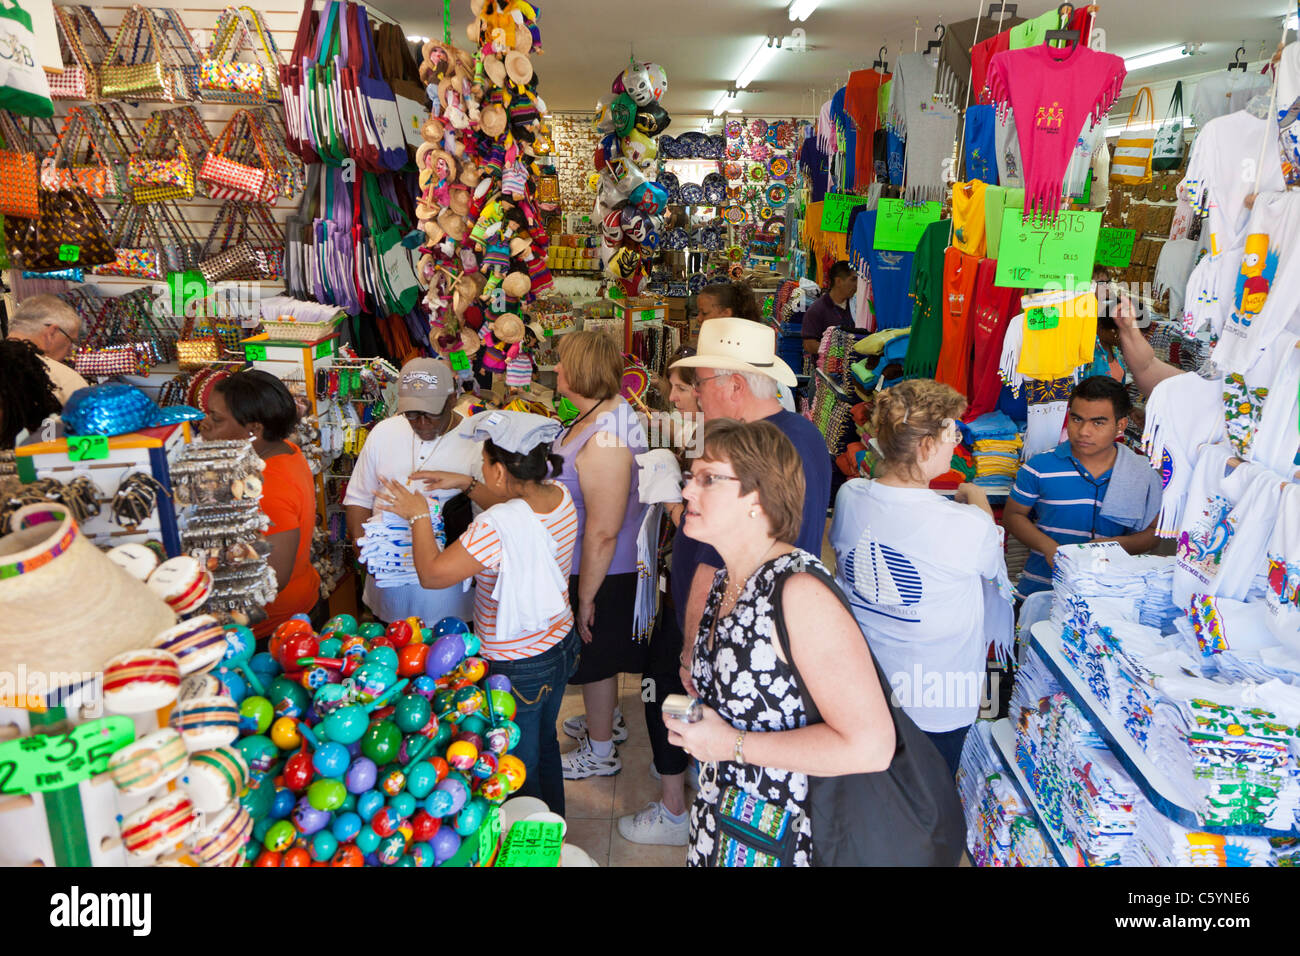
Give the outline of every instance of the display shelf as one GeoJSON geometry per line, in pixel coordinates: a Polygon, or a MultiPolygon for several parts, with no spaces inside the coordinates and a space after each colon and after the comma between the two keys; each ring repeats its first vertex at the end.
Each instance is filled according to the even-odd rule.
{"type": "Polygon", "coordinates": [[[1058,864],[1063,867],[1079,867],[1077,854],[1071,854],[1058,834],[1048,823],[1039,809],[1035,792],[1015,759],[1015,730],[1009,719],[1001,719],[992,723],[991,732],[995,747],[1010,771],[1012,781],[1025,805],[1029,807],[1039,827],[1048,837],[1047,841],[1058,864]]]}
{"type": "Polygon", "coordinates": [[[1177,787],[1141,748],[1119,721],[1101,703],[1063,655],[1061,638],[1050,621],[1040,621],[1031,627],[1031,648],[1036,649],[1044,661],[1156,810],[1181,826],[1197,831],[1223,835],[1279,837],[1285,836],[1300,837],[1300,826],[1283,829],[1271,829],[1256,824],[1242,825],[1218,825],[1201,823],[1197,813],[1179,801],[1177,787]]]}

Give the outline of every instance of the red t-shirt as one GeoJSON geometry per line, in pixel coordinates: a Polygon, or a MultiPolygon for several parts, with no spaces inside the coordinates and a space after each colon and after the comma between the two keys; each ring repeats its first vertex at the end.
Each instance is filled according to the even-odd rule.
{"type": "Polygon", "coordinates": [[[269,637],[278,625],[296,613],[309,613],[319,599],[320,579],[310,560],[312,536],[316,521],[316,502],[315,487],[310,467],[299,448],[290,442],[291,453],[273,456],[265,460],[261,508],[271,521],[266,533],[268,537],[285,531],[298,530],[299,536],[292,573],[287,584],[283,584],[277,598],[267,607],[268,619],[253,628],[257,637],[269,637]]]}
{"type": "Polygon", "coordinates": [[[997,268],[997,260],[987,259],[981,261],[977,273],[972,320],[973,356],[970,401],[964,420],[971,421],[996,409],[1002,385],[998,372],[1004,336],[1011,319],[1020,309],[1021,290],[998,287],[994,284],[997,268]]]}
{"type": "Polygon", "coordinates": [[[878,103],[880,86],[891,79],[892,74],[871,70],[859,70],[851,73],[847,82],[844,108],[856,125],[855,174],[855,186],[868,186],[874,181],[873,135],[878,126],[878,103]]]}

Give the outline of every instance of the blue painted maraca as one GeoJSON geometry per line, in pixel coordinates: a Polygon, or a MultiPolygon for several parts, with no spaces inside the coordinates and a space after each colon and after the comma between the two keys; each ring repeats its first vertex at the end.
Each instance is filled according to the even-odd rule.
{"type": "Polygon", "coordinates": [[[432,635],[437,639],[449,634],[462,633],[468,632],[471,630],[468,624],[464,621],[453,616],[448,616],[439,620],[432,628],[432,635]]]}
{"type": "Polygon", "coordinates": [[[324,718],[321,725],[330,740],[346,744],[362,740],[369,724],[369,713],[385,705],[390,698],[398,696],[408,682],[401,680],[379,697],[367,704],[351,704],[337,709],[324,718]]]}
{"type": "Polygon", "coordinates": [[[336,815],[331,825],[331,831],[338,841],[344,843],[353,841],[359,832],[363,824],[361,817],[356,812],[346,811],[336,815]]]}
{"type": "Polygon", "coordinates": [[[346,748],[342,744],[330,741],[322,743],[315,751],[312,758],[312,765],[316,772],[324,777],[336,778],[341,777],[348,771],[351,762],[351,758],[346,748]]]}
{"type": "Polygon", "coordinates": [[[465,645],[459,634],[450,634],[438,639],[431,647],[426,662],[426,675],[437,679],[451,673],[465,657],[465,645]]]}
{"type": "Polygon", "coordinates": [[[461,838],[452,827],[443,826],[431,837],[430,842],[434,855],[435,863],[439,865],[454,857],[461,847],[461,838]]]}
{"type": "Polygon", "coordinates": [[[377,766],[370,758],[363,756],[359,756],[353,759],[346,772],[345,783],[349,792],[354,794],[361,795],[373,789],[376,783],[378,774],[377,766]]]}

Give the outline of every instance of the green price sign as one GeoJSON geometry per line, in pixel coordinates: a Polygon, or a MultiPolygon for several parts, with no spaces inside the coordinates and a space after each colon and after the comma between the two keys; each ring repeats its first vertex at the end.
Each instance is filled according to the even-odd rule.
{"type": "Polygon", "coordinates": [[[135,730],[132,719],[121,716],[110,716],[81,724],[66,734],[28,736],[0,744],[0,795],[4,796],[54,791],[75,785],[105,770],[111,755],[134,740],[135,730]]]}
{"type": "Polygon", "coordinates": [[[563,843],[564,825],[560,823],[531,820],[517,821],[511,828],[499,855],[496,865],[502,867],[554,867],[558,864],[563,843]]]}
{"type": "Polygon", "coordinates": [[[81,250],[78,245],[70,244],[63,244],[59,246],[58,256],[60,261],[74,263],[80,260],[81,250]]]}
{"type": "Polygon", "coordinates": [[[96,435],[94,436],[67,436],[66,441],[69,459],[76,462],[107,459],[109,455],[109,441],[107,436],[96,435]]]}
{"type": "Polygon", "coordinates": [[[455,371],[460,371],[469,370],[471,366],[470,360],[463,348],[450,353],[448,357],[450,366],[455,371]]]}
{"type": "Polygon", "coordinates": [[[1059,326],[1060,320],[1060,310],[1055,306],[1045,306],[1041,307],[1032,307],[1026,311],[1026,324],[1028,329],[1034,331],[1050,330],[1059,326]]]}
{"type": "Polygon", "coordinates": [[[324,341],[317,346],[315,352],[315,357],[320,358],[331,354],[333,342],[329,341],[324,341]]]}
{"type": "Polygon", "coordinates": [[[1062,211],[1055,220],[1039,219],[1022,219],[1023,211],[1016,209],[1004,209],[995,285],[1002,287],[1032,289],[1055,288],[1075,288],[1091,279],[1098,244],[1101,216],[1099,212],[1062,211]]]}
{"type": "Polygon", "coordinates": [[[822,212],[821,229],[825,232],[832,232],[843,233],[847,232],[849,218],[854,207],[869,202],[868,197],[849,194],[828,193],[825,197],[822,212]]]}
{"type": "Polygon", "coordinates": [[[480,866],[487,866],[491,864],[498,847],[500,832],[500,812],[498,807],[492,806],[478,831],[478,860],[480,866]]]}
{"type": "Polygon", "coordinates": [[[941,215],[941,203],[932,201],[908,206],[902,199],[883,198],[879,201],[873,244],[874,249],[886,251],[914,252],[926,228],[932,223],[938,221],[941,215]]]}
{"type": "Polygon", "coordinates": [[[656,310],[652,309],[642,310],[640,314],[640,319],[643,321],[651,321],[657,318],[656,310]]]}
{"type": "Polygon", "coordinates": [[[211,294],[210,286],[200,271],[196,270],[170,273],[167,279],[170,291],[172,314],[179,316],[202,316],[207,314],[203,307],[211,294]]]}
{"type": "Polygon", "coordinates": [[[245,357],[247,361],[265,361],[267,358],[267,347],[263,344],[253,343],[245,344],[245,357]]]}
{"type": "Polygon", "coordinates": [[[1098,266],[1123,268],[1130,265],[1137,230],[1103,227],[1100,229],[1095,261],[1098,266]]]}

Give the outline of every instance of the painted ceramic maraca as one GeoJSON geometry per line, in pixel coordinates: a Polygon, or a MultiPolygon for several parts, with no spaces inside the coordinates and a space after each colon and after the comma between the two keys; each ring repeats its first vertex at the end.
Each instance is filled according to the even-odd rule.
{"type": "Polygon", "coordinates": [[[108,768],[111,778],[122,794],[131,795],[148,793],[178,776],[185,770],[189,755],[182,736],[173,728],[162,728],[114,753],[109,760],[108,768]]]}
{"type": "Polygon", "coordinates": [[[240,713],[233,700],[227,697],[215,696],[196,698],[176,705],[168,723],[180,732],[191,752],[209,750],[233,743],[239,735],[240,713]]]}
{"type": "Polygon", "coordinates": [[[228,745],[213,749],[192,754],[189,766],[181,779],[181,783],[197,810],[206,813],[212,813],[231,803],[248,783],[249,769],[243,756],[239,750],[228,745]]]}
{"type": "Polygon", "coordinates": [[[224,659],[227,645],[224,631],[216,619],[210,615],[202,615],[182,622],[159,633],[151,642],[151,646],[174,654],[177,658],[182,676],[205,672],[213,668],[224,659]]]}
{"type": "Polygon", "coordinates": [[[118,654],[105,662],[103,679],[104,707],[112,713],[127,714],[143,713],[163,707],[176,699],[181,679],[179,662],[173,654],[164,650],[135,650],[118,654]]]}

